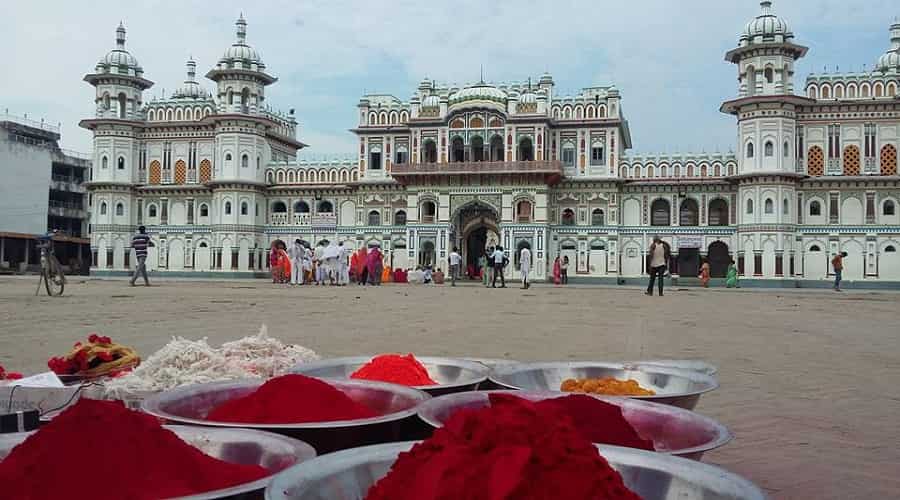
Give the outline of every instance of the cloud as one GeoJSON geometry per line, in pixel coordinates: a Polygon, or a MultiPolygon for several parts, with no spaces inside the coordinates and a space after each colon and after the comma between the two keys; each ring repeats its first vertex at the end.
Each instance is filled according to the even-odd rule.
{"type": "MultiPolygon", "coordinates": [[[[86,8],[82,2],[45,1],[19,2],[6,6],[7,36],[17,47],[5,54],[7,70],[0,80],[1,105],[12,112],[62,122],[64,146],[90,151],[90,134],[77,128],[77,122],[93,113],[93,91],[81,79],[114,44],[114,29],[121,19],[128,28],[128,48],[140,61],[147,77],[157,83],[144,97],[168,94],[184,80],[184,61],[192,54],[202,75],[234,39],[234,19],[242,10],[248,21],[248,41],[260,52],[270,71],[281,79],[266,94],[270,103],[284,109],[295,108],[301,125],[301,138],[317,154],[354,152],[356,141],[348,129],[356,125],[356,105],[362,92],[386,92],[407,100],[423,76],[457,84],[477,80],[483,66],[486,80],[524,80],[550,70],[557,84],[557,93],[575,92],[585,86],[614,83],[623,94],[623,109],[630,121],[636,151],[732,149],[735,135],[734,120],[717,112],[720,102],[737,94],[736,69],[722,59],[724,52],[735,46],[743,26],[758,13],[758,6],[749,1],[693,0],[638,0],[627,2],[575,0],[486,2],[475,0],[449,2],[333,0],[242,2],[227,0],[216,3],[162,1],[124,3],[101,0],[86,8]]],[[[806,73],[826,66],[857,69],[872,64],[888,46],[887,29],[896,10],[893,0],[798,0],[776,2],[776,12],[790,22],[799,42],[812,46],[808,58],[798,64],[796,87],[800,90],[806,73]]]]}

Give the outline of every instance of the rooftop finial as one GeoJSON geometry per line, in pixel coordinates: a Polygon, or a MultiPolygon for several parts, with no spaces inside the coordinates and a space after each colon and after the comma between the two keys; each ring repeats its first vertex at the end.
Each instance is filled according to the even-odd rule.
{"type": "Polygon", "coordinates": [[[480,67],[480,83],[485,83],[484,81],[483,64],[481,64],[480,67]]]}
{"type": "Polygon", "coordinates": [[[123,49],[125,45],[126,37],[126,30],[122,21],[121,21],[116,30],[116,42],[118,48],[123,49]]]}
{"type": "Polygon", "coordinates": [[[186,63],[188,80],[193,82],[195,77],[196,71],[196,62],[190,57],[186,63]]]}
{"type": "Polygon", "coordinates": [[[769,0],[764,0],[759,3],[761,4],[760,5],[762,10],[762,15],[766,16],[768,15],[772,15],[772,4],[773,2],[769,0]]]}
{"type": "Polygon", "coordinates": [[[243,16],[242,11],[236,23],[237,31],[237,42],[240,44],[244,44],[246,37],[246,30],[247,24],[243,16]]]}

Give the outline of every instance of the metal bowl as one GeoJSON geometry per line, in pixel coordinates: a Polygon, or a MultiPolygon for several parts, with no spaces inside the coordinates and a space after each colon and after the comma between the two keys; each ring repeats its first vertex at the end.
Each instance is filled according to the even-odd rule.
{"type": "Polygon", "coordinates": [[[718,382],[714,377],[693,371],[664,367],[627,365],[620,363],[592,362],[555,362],[526,364],[496,368],[491,375],[491,379],[504,388],[534,391],[559,391],[561,383],[566,379],[581,378],[614,377],[622,380],[634,378],[642,387],[653,390],[657,393],[652,396],[628,396],[634,399],[639,399],[671,405],[691,410],[695,408],[701,395],[718,388],[718,382]]]}
{"type": "MultiPolygon", "coordinates": [[[[598,446],[601,454],[622,475],[625,485],[646,500],[765,500],[766,497],[758,487],[741,477],[717,467],[690,460],[647,451],[608,446],[598,446]]],[[[290,468],[275,476],[266,491],[266,500],[356,500],[364,498],[370,486],[385,476],[400,453],[409,450],[416,442],[406,442],[365,447],[326,455],[290,468]]]]}
{"type": "MultiPolygon", "coordinates": [[[[185,426],[164,426],[185,441],[208,455],[226,462],[248,465],[260,465],[275,474],[316,456],[315,450],[304,442],[275,434],[246,429],[222,429],[185,426]]],[[[178,498],[184,500],[230,499],[235,500],[257,498],[273,477],[270,476],[259,480],[228,488],[178,498]]],[[[0,435],[0,460],[6,457],[14,447],[22,442],[34,432],[0,435]]]]}
{"type": "MultiPolygon", "coordinates": [[[[416,357],[424,365],[430,376],[438,385],[412,386],[434,396],[457,392],[475,390],[479,384],[485,381],[490,373],[491,369],[482,363],[463,359],[436,357],[416,357]]],[[[349,357],[335,358],[303,363],[292,368],[290,372],[327,379],[349,379],[351,374],[371,360],[374,356],[349,357]]]]}
{"type": "Polygon", "coordinates": [[[487,366],[492,369],[501,366],[507,366],[519,364],[522,362],[521,361],[501,358],[484,358],[468,357],[463,359],[483,364],[487,366]]]}
{"type": "Polygon", "coordinates": [[[668,367],[699,372],[712,376],[716,376],[718,372],[717,366],[702,360],[686,359],[657,359],[655,360],[647,360],[626,362],[625,365],[635,365],[639,366],[643,365],[668,367]]]}
{"type": "Polygon", "coordinates": [[[229,400],[245,396],[256,390],[265,381],[261,380],[243,380],[194,385],[166,391],[143,400],[142,411],[166,420],[183,424],[228,428],[251,428],[278,433],[303,440],[311,445],[321,454],[353,447],[409,439],[407,429],[419,425],[415,414],[417,406],[431,397],[422,391],[393,384],[351,380],[336,380],[328,382],[354,400],[371,408],[381,416],[366,419],[305,423],[265,424],[254,424],[210,421],[205,419],[212,409],[229,400]]]}
{"type": "MultiPolygon", "coordinates": [[[[715,420],[682,408],[626,398],[595,395],[591,394],[595,398],[620,407],[625,418],[643,438],[651,440],[657,452],[697,460],[706,452],[727,444],[733,437],[726,427],[715,420]]],[[[532,401],[537,401],[567,396],[558,392],[504,391],[486,391],[452,394],[439,397],[423,403],[419,408],[417,416],[434,428],[442,427],[452,414],[461,409],[477,409],[489,406],[489,394],[494,393],[510,394],[532,401]]]]}

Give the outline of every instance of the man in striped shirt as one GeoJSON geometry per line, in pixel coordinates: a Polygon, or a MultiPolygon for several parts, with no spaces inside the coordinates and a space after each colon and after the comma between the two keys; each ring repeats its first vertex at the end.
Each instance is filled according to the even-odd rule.
{"type": "Polygon", "coordinates": [[[146,229],[143,225],[138,227],[138,234],[133,235],[131,247],[134,249],[137,262],[134,273],[129,284],[134,287],[139,274],[142,275],[146,286],[150,286],[146,269],[147,248],[155,246],[146,232],[146,229]]]}

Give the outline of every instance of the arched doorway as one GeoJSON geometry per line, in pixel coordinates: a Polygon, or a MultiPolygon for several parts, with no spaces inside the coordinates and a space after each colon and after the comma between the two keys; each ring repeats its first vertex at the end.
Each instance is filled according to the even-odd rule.
{"type": "Polygon", "coordinates": [[[484,143],[483,139],[479,136],[474,136],[471,140],[471,157],[472,161],[479,162],[484,161],[484,143]]]}
{"type": "Polygon", "coordinates": [[[436,262],[435,245],[433,241],[428,240],[421,243],[419,252],[418,265],[422,267],[434,266],[436,262]]]}
{"type": "Polygon", "coordinates": [[[464,142],[461,137],[457,136],[452,139],[451,144],[451,162],[461,162],[465,161],[465,153],[464,142]]]}
{"type": "Polygon", "coordinates": [[[716,241],[709,245],[707,254],[710,267],[710,273],[713,278],[722,278],[726,276],[728,267],[730,263],[731,259],[728,246],[724,242],[716,241]]]}
{"type": "Polygon", "coordinates": [[[462,255],[466,273],[471,277],[479,276],[481,271],[479,260],[486,253],[486,249],[500,244],[498,221],[500,216],[493,207],[483,202],[475,201],[458,208],[452,219],[454,226],[454,235],[451,239],[459,248],[462,255]]]}
{"type": "Polygon", "coordinates": [[[525,137],[519,142],[518,161],[534,161],[534,150],[532,141],[529,137],[525,137]]]}
{"type": "Polygon", "coordinates": [[[504,146],[502,137],[498,135],[494,135],[490,142],[490,161],[497,162],[504,161],[504,146]]]}

